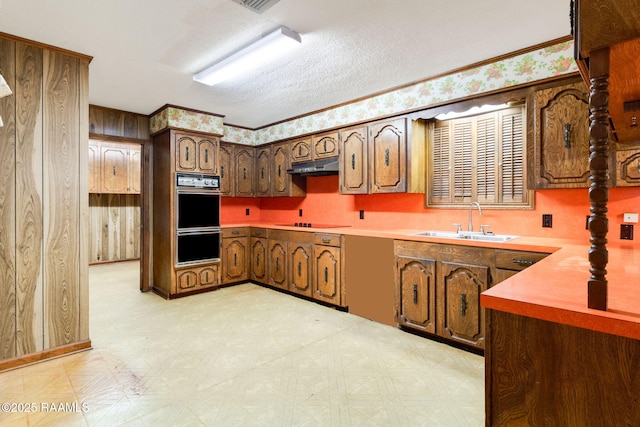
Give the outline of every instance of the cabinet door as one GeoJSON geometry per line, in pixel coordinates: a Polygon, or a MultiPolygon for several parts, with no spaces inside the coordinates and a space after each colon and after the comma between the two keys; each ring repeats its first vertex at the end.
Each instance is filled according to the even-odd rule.
{"type": "Polygon", "coordinates": [[[313,297],[319,300],[338,305],[340,304],[341,286],[341,271],[340,248],[318,245],[314,245],[314,266],[313,297]]]}
{"type": "Polygon", "coordinates": [[[248,237],[240,237],[242,238],[223,239],[223,251],[222,255],[223,269],[223,276],[222,280],[223,284],[244,281],[248,279],[248,257],[249,253],[248,242],[248,237]]]}
{"type": "Polygon", "coordinates": [[[202,268],[199,273],[199,282],[202,287],[208,286],[213,286],[219,284],[219,272],[218,265],[214,265],[214,266],[202,268]]]}
{"type": "Polygon", "coordinates": [[[397,274],[396,303],[397,321],[401,325],[435,334],[436,330],[435,267],[435,260],[406,257],[397,257],[397,274]]]}
{"type": "Polygon", "coordinates": [[[141,179],[142,157],[142,146],[135,147],[131,146],[128,151],[128,193],[133,194],[140,194],[141,190],[141,179]]]}
{"type": "Polygon", "coordinates": [[[106,145],[102,145],[101,150],[102,176],[102,193],[126,193],[128,190],[128,169],[129,161],[127,148],[106,145]]]}
{"type": "Polygon", "coordinates": [[[359,127],[345,130],[341,132],[340,137],[342,147],[340,151],[340,194],[368,194],[368,162],[367,127],[359,127]]]}
{"type": "Polygon", "coordinates": [[[313,159],[321,159],[326,158],[337,157],[339,152],[339,132],[332,132],[330,133],[313,136],[312,140],[313,152],[313,159]]]}
{"type": "Polygon", "coordinates": [[[219,150],[219,161],[220,191],[222,195],[229,196],[235,196],[234,187],[233,165],[234,161],[234,146],[222,143],[221,142],[219,150]]]}
{"type": "Polygon", "coordinates": [[[312,248],[313,245],[309,244],[295,243],[289,242],[289,289],[293,292],[307,296],[312,296],[312,291],[312,248]]]}
{"type": "Polygon", "coordinates": [[[88,149],[89,176],[88,191],[90,193],[100,193],[101,181],[101,174],[100,151],[100,143],[90,140],[89,142],[88,149]]]}
{"type": "Polygon", "coordinates": [[[208,174],[217,174],[217,163],[218,143],[217,139],[202,138],[197,141],[197,147],[198,151],[197,158],[197,171],[208,174]]]}
{"type": "Polygon", "coordinates": [[[269,279],[268,284],[283,289],[287,289],[287,267],[286,263],[287,259],[287,245],[286,241],[273,240],[269,240],[269,271],[268,269],[269,279]]]}
{"type": "Polygon", "coordinates": [[[307,161],[313,160],[312,159],[311,141],[308,139],[300,139],[302,140],[291,141],[291,148],[290,152],[291,156],[291,163],[307,161]]]}
{"type": "Polygon", "coordinates": [[[268,283],[267,272],[267,240],[262,238],[251,238],[251,277],[252,279],[261,283],[268,283]]]}
{"type": "Polygon", "coordinates": [[[289,165],[289,161],[288,144],[280,144],[272,146],[272,159],[273,163],[272,178],[272,196],[288,196],[289,192],[290,176],[287,172],[289,165]]]}
{"type": "Polygon", "coordinates": [[[536,91],[533,111],[535,115],[534,121],[535,133],[534,137],[535,153],[535,188],[539,189],[554,188],[567,188],[588,187],[590,174],[589,165],[589,104],[587,87],[582,83],[578,83],[536,91]]]}
{"type": "Polygon", "coordinates": [[[479,348],[484,348],[485,333],[484,312],[480,305],[480,294],[488,288],[490,273],[489,267],[450,262],[442,262],[438,292],[438,304],[439,328],[437,332],[440,336],[479,348]]]}
{"type": "Polygon", "coordinates": [[[182,271],[177,271],[177,291],[178,293],[191,291],[196,289],[198,286],[198,276],[195,271],[189,270],[182,271]]]}
{"type": "Polygon", "coordinates": [[[176,133],[176,170],[183,172],[193,172],[197,170],[197,143],[193,136],[176,133]]]}
{"type": "Polygon", "coordinates": [[[235,178],[235,194],[239,197],[253,197],[255,192],[254,191],[254,148],[237,148],[235,155],[235,168],[234,172],[235,178]]]}
{"type": "Polygon", "coordinates": [[[270,186],[270,167],[271,161],[270,148],[268,147],[257,150],[256,157],[256,195],[260,197],[269,196],[271,195],[270,186]]]}
{"type": "Polygon", "coordinates": [[[369,126],[369,163],[370,167],[369,176],[371,186],[370,193],[390,193],[406,191],[406,126],[405,119],[397,119],[390,121],[377,123],[369,126]]]}
{"type": "Polygon", "coordinates": [[[615,185],[618,187],[640,186],[640,148],[633,148],[635,149],[621,150],[617,150],[615,155],[616,163],[615,170],[616,168],[616,181],[615,185]]]}

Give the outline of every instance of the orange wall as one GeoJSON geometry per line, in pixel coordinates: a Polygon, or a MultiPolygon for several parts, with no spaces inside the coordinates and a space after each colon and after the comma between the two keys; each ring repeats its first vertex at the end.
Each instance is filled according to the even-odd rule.
{"type": "MultiPolygon", "coordinates": [[[[338,194],[338,176],[307,177],[307,196],[303,198],[222,198],[222,224],[254,222],[277,223],[305,222],[328,223],[363,227],[455,230],[451,223],[460,223],[466,231],[468,223],[468,209],[428,209],[424,207],[424,194],[383,194],[354,196],[338,194]],[[364,210],[365,220],[359,220],[359,210],[364,210]],[[245,208],[250,208],[250,216],[245,215],[245,208]],[[299,217],[299,208],[304,213],[299,217]]],[[[483,210],[483,216],[479,217],[476,209],[473,213],[474,230],[478,229],[480,224],[488,224],[495,233],[578,239],[588,242],[589,232],[585,229],[586,217],[589,213],[588,189],[569,190],[547,190],[535,192],[535,210],[483,210]],[[542,228],[542,214],[553,214],[553,228],[542,228]]],[[[609,211],[608,215],[610,224],[608,239],[611,243],[620,242],[619,232],[623,212],[640,213],[640,188],[616,188],[610,190],[609,211]]],[[[621,241],[626,245],[640,247],[640,224],[635,224],[633,241],[621,241]]]]}

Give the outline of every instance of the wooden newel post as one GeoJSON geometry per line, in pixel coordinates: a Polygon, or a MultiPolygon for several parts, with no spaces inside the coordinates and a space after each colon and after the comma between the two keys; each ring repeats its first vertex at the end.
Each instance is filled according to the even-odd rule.
{"type": "Polygon", "coordinates": [[[607,240],[608,224],[607,211],[609,170],[608,172],[609,129],[609,48],[604,48],[591,53],[589,67],[590,87],[590,177],[591,181],[589,191],[590,208],[589,229],[591,236],[590,240],[589,259],[591,266],[590,271],[591,275],[588,281],[588,308],[607,310],[607,291],[606,266],[608,262],[607,240]]]}

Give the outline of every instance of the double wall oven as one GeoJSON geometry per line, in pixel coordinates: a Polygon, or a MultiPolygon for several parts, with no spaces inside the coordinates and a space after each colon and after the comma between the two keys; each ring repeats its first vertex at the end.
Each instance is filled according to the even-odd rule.
{"type": "Polygon", "coordinates": [[[196,174],[190,174],[176,173],[176,201],[175,205],[176,231],[176,266],[186,265],[218,261],[220,257],[221,236],[220,223],[220,206],[221,200],[219,176],[196,174]]]}

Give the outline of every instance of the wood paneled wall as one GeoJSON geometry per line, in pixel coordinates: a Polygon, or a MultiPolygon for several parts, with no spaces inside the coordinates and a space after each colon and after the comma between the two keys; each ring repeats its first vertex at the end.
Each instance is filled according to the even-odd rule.
{"type": "Polygon", "coordinates": [[[89,198],[90,226],[90,249],[89,262],[94,263],[132,259],[140,258],[140,217],[141,199],[140,195],[134,194],[129,195],[123,194],[96,194],[90,193],[89,198]]]}
{"type": "Polygon", "coordinates": [[[51,349],[62,348],[86,348],[90,346],[88,323],[88,220],[87,197],[88,91],[88,65],[92,58],[0,34],[0,71],[13,91],[12,95],[0,99],[0,111],[5,125],[0,130],[0,368],[21,365],[21,359],[33,361],[36,353],[60,355],[51,349]]]}

